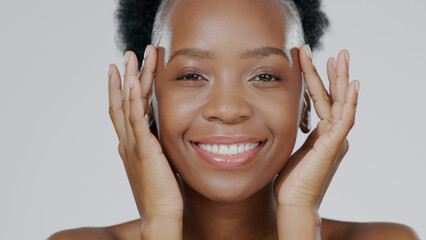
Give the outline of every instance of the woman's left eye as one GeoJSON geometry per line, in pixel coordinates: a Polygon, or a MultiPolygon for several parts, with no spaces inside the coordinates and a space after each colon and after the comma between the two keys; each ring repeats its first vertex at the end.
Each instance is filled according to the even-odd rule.
{"type": "Polygon", "coordinates": [[[275,80],[276,81],[282,80],[278,77],[270,74],[263,73],[259,75],[254,79],[258,81],[270,82],[275,80]]]}

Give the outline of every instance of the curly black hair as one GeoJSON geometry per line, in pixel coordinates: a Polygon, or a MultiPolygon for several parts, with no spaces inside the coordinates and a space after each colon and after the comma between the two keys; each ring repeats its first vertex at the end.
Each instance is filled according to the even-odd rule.
{"type": "MultiPolygon", "coordinates": [[[[137,56],[143,56],[146,45],[151,44],[152,33],[155,17],[160,5],[164,0],[119,0],[116,12],[116,17],[118,24],[118,43],[122,51],[133,50],[137,56]]],[[[329,25],[329,21],[326,15],[321,9],[321,0],[293,0],[301,19],[304,34],[305,42],[308,43],[313,51],[320,46],[320,38],[322,37],[329,25]]],[[[141,58],[139,63],[141,65],[141,58]]]]}

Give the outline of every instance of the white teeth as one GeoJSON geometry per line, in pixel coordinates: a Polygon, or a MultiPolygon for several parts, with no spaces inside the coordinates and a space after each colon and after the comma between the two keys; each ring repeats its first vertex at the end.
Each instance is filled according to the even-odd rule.
{"type": "Polygon", "coordinates": [[[228,154],[228,146],[226,145],[219,145],[219,154],[226,155],[228,154]]]}
{"type": "Polygon", "coordinates": [[[255,142],[257,143],[238,144],[240,145],[234,144],[230,145],[216,144],[197,144],[199,147],[210,152],[217,154],[230,156],[242,153],[253,149],[259,146],[259,142],[255,142]]]}
{"type": "MultiPolygon", "coordinates": [[[[212,148],[211,152],[212,150],[212,152],[217,154],[218,152],[219,154],[219,149],[217,145],[213,145],[212,148]]],[[[207,148],[206,150],[208,150],[207,148]]]]}
{"type": "Polygon", "coordinates": [[[230,145],[228,148],[228,154],[231,155],[238,154],[238,148],[236,144],[232,144],[234,145],[230,145]]]}
{"type": "Polygon", "coordinates": [[[206,150],[211,151],[212,151],[212,146],[209,144],[205,145],[207,146],[206,150]]]}
{"type": "Polygon", "coordinates": [[[244,144],[240,144],[238,147],[238,153],[241,153],[245,151],[244,148],[244,144]]]}
{"type": "Polygon", "coordinates": [[[258,143],[252,143],[250,147],[250,151],[251,150],[255,148],[260,144],[258,143]]]}

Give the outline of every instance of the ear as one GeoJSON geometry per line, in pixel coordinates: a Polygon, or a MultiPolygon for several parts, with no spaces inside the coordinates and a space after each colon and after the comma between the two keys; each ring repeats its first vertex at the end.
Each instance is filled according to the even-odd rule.
{"type": "Polygon", "coordinates": [[[158,139],[158,131],[157,131],[155,119],[153,110],[152,101],[152,95],[151,92],[148,98],[149,99],[149,103],[147,111],[147,119],[150,130],[153,135],[158,139]]]}
{"type": "Polygon", "coordinates": [[[303,96],[303,104],[302,115],[300,123],[300,128],[303,133],[309,133],[311,129],[311,99],[308,91],[306,87],[305,88],[303,96]]]}

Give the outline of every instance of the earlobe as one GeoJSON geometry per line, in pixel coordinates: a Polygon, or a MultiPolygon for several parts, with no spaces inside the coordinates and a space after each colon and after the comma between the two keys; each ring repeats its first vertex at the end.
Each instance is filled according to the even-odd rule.
{"type": "Polygon", "coordinates": [[[302,116],[300,124],[300,128],[303,133],[309,133],[311,129],[311,104],[310,97],[309,93],[307,89],[305,89],[303,99],[303,105],[302,116]]]}

